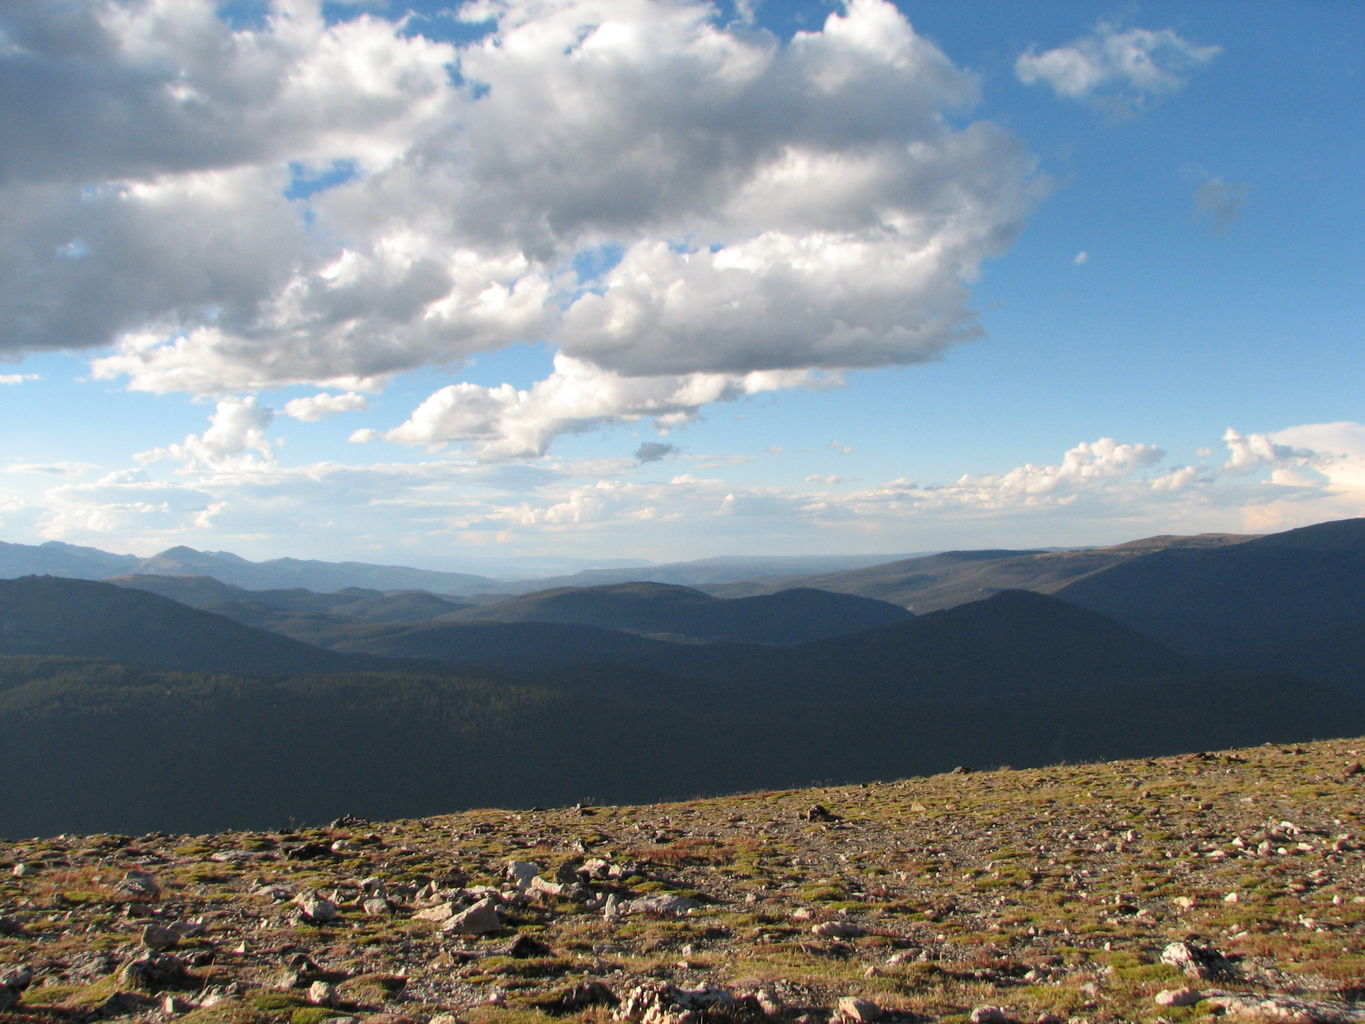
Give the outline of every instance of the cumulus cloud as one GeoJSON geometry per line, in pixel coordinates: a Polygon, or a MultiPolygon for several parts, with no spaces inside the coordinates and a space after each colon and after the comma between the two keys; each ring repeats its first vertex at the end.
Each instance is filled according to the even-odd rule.
{"type": "Polygon", "coordinates": [[[524,391],[507,384],[491,387],[464,383],[449,385],[429,396],[403,424],[381,435],[366,433],[352,436],[357,441],[384,439],[400,444],[434,446],[451,443],[472,445],[481,457],[492,460],[545,454],[555,437],[585,431],[602,424],[632,422],[648,418],[665,430],[692,420],[704,406],[762,392],[805,385],[820,386],[825,381],[809,371],[757,371],[742,375],[695,373],[679,376],[628,377],[562,354],[555,357],[553,373],[524,391]]]}
{"type": "MultiPolygon", "coordinates": [[[[919,363],[980,332],[968,293],[984,262],[1012,244],[1041,194],[1031,155],[999,126],[966,120],[978,86],[885,0],[848,0],[818,27],[783,41],[745,23],[722,24],[714,6],[693,0],[506,0],[460,11],[489,21],[489,34],[461,43],[431,41],[399,21],[358,9],[330,24],[317,0],[276,2],[257,20],[230,26],[211,0],[139,4],[38,0],[0,12],[0,114],[12,128],[0,164],[0,309],[13,310],[0,331],[0,346],[14,352],[95,347],[94,375],[144,390],[224,394],[306,383],[352,392],[374,391],[400,371],[450,365],[516,342],[539,341],[605,376],[644,382],[612,387],[622,404],[564,418],[573,425],[657,415],[695,415],[699,374],[723,397],[746,391],[755,373],[786,374],[780,386],[805,386],[807,371],[919,363]],[[612,254],[591,276],[578,272],[591,253],[612,254]]],[[[501,447],[539,453],[545,445],[512,409],[525,400],[454,384],[413,415],[446,425],[426,432],[492,443],[490,420],[522,430],[501,447]]],[[[536,402],[564,387],[560,370],[532,389],[536,402]]],[[[390,439],[422,440],[412,420],[390,439]]]]}
{"type": "Polygon", "coordinates": [[[1256,434],[1244,435],[1233,428],[1228,428],[1222,438],[1228,453],[1226,468],[1231,471],[1245,471],[1262,467],[1278,468],[1299,463],[1313,456],[1311,451],[1299,451],[1289,446],[1275,443],[1267,434],[1256,434]]]}
{"type": "Polygon", "coordinates": [[[1217,46],[1200,46],[1182,38],[1174,30],[1122,29],[1113,23],[1099,22],[1093,33],[1060,47],[1041,52],[1032,49],[1016,58],[1015,74],[1023,84],[1047,84],[1059,97],[1090,101],[1116,113],[1133,112],[1183,87],[1191,72],[1211,62],[1222,50],[1217,46]]]}
{"type": "Polygon", "coordinates": [[[219,470],[248,468],[262,461],[274,461],[274,450],[265,432],[274,418],[274,411],[260,404],[255,396],[223,398],[218,402],[207,430],[201,435],[188,435],[183,442],[140,454],[137,459],[143,464],[168,459],[180,460],[192,468],[219,470]]]}
{"type": "Polygon", "coordinates": [[[1231,227],[1250,192],[1250,185],[1245,183],[1229,183],[1220,178],[1214,177],[1207,180],[1197,188],[1194,197],[1196,215],[1208,219],[1214,232],[1221,234],[1231,227]]]}
{"type": "Polygon", "coordinates": [[[294,419],[305,422],[314,422],[328,416],[368,408],[368,402],[365,396],[354,392],[340,394],[321,393],[311,396],[293,399],[287,402],[283,409],[284,414],[294,419]]]}

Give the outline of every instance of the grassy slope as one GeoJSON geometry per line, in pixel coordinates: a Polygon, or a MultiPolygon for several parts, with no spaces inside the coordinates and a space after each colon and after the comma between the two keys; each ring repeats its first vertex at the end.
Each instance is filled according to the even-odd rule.
{"type": "MultiPolygon", "coordinates": [[[[764,989],[781,1003],[780,1019],[826,1019],[841,996],[863,997],[902,1019],[965,1021],[973,1007],[996,1005],[1017,1020],[1198,1021],[1210,1019],[1211,1002],[1180,1009],[1156,1005],[1154,993],[1187,985],[1264,996],[1288,993],[1313,1007],[1299,1019],[1360,1019],[1365,957],[1365,739],[1131,761],[935,776],[867,786],[755,793],[678,804],[525,811],[480,810],[439,818],[235,834],[61,837],[0,844],[0,963],[30,965],[37,976],[14,1020],[65,1020],[123,988],[118,965],[140,954],[138,939],[147,918],[204,921],[207,930],[177,950],[194,975],[179,994],[192,1004],[208,989],[234,992],[229,1001],[185,1015],[186,1022],[313,1022],[331,1016],[282,979],[289,958],[303,952],[337,984],[346,1011],[365,1018],[385,1011],[416,1022],[447,1012],[473,1024],[548,1024],[544,1001],[567,981],[598,978],[620,997],[639,984],[717,985],[735,994],[764,989]],[[702,908],[681,918],[635,914],[615,920],[566,899],[533,899],[506,906],[504,930],[484,938],[447,936],[413,914],[427,903],[414,892],[430,880],[450,891],[500,884],[509,857],[536,861],[546,875],[598,856],[625,869],[614,886],[629,895],[670,891],[700,898],[702,908]],[[1234,976],[1219,982],[1191,980],[1159,960],[1164,944],[1192,936],[1216,947],[1235,962],[1234,976]],[[258,888],[262,881],[289,893],[318,888],[340,901],[340,919],[326,926],[299,924],[291,906],[258,888]],[[369,875],[389,887],[391,913],[369,916],[358,905],[358,880],[369,875]],[[113,887],[129,868],[153,873],[162,891],[150,900],[119,894],[113,887]],[[524,959],[502,955],[517,935],[537,938],[550,952],[524,959]],[[284,851],[306,843],[338,844],[336,855],[290,860],[284,851]],[[254,860],[223,864],[213,853],[252,850],[254,860]],[[811,929],[827,922],[846,926],[844,936],[820,936],[811,929]],[[817,802],[836,820],[805,820],[817,802]]],[[[569,1018],[607,1024],[606,1009],[569,1013],[569,1018]]]]}

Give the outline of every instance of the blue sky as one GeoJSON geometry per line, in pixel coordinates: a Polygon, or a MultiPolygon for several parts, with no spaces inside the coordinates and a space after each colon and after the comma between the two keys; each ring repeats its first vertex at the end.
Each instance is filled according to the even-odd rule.
{"type": "Polygon", "coordinates": [[[744,553],[882,552],[1115,542],[1154,533],[1259,532],[1361,514],[1365,498],[1363,209],[1365,12],[1357,3],[695,3],[623,0],[451,4],[38,2],[0,12],[0,110],[9,136],[0,172],[0,538],[29,544],[51,539],[147,554],[178,543],[261,558],[289,555],[456,567],[480,560],[662,560],[744,553]]]}

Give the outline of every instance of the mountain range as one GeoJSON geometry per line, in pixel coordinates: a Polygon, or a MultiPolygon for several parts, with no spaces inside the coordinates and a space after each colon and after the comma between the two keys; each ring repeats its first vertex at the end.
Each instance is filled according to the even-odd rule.
{"type": "MultiPolygon", "coordinates": [[[[856,781],[969,767],[1135,756],[1365,732],[1364,618],[1365,520],[1347,520],[1259,538],[1161,538],[1094,552],[980,552],[911,560],[920,576],[940,572],[936,599],[971,582],[991,595],[920,614],[868,596],[804,586],[728,599],[673,584],[637,583],[554,589],[476,604],[417,590],[260,588],[199,576],[123,575],[110,582],[38,577],[0,580],[0,792],[7,793],[3,827],[13,834],[72,829],[212,828],[341,814],[425,814],[465,806],[570,802],[586,797],[638,801],[829,780],[856,781]],[[1023,576],[1051,594],[991,585],[1023,576]]],[[[872,587],[908,569],[859,570],[872,587]]]]}
{"type": "Polygon", "coordinates": [[[448,572],[356,562],[337,562],[284,558],[253,562],[229,552],[204,552],[180,545],[145,558],[53,541],[33,546],[0,541],[0,579],[32,575],[49,575],[85,579],[100,579],[131,575],[200,575],[249,589],[305,588],[319,593],[351,588],[389,590],[423,590],[442,595],[511,595],[564,586],[590,586],[643,581],[686,585],[719,584],[735,581],[829,572],[864,567],[887,561],[888,556],[848,555],[722,557],[659,565],[618,566],[590,569],[548,578],[498,578],[472,573],[448,572]]]}

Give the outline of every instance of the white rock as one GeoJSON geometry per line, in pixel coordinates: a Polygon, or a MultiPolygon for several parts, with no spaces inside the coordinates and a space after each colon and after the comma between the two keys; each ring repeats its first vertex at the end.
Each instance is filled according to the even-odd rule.
{"type": "Polygon", "coordinates": [[[453,903],[445,902],[418,912],[412,916],[417,919],[440,923],[448,920],[454,916],[457,912],[453,903]]]}
{"type": "Polygon", "coordinates": [[[1178,989],[1169,989],[1158,992],[1154,998],[1155,1004],[1165,1007],[1184,1007],[1196,1004],[1204,997],[1201,991],[1186,987],[1178,989]]]}
{"type": "Polygon", "coordinates": [[[542,869],[537,863],[517,860],[510,860],[506,870],[506,877],[516,883],[518,889],[524,892],[530,887],[534,878],[539,875],[542,869]]]}
{"type": "Polygon", "coordinates": [[[465,934],[483,934],[499,930],[503,925],[500,915],[493,900],[486,898],[452,917],[443,924],[441,930],[446,933],[465,934]]]}
{"type": "Polygon", "coordinates": [[[305,919],[311,923],[322,924],[335,920],[337,916],[337,905],[330,900],[315,896],[300,896],[295,899],[305,919]]]}
{"type": "Polygon", "coordinates": [[[836,1005],[836,1016],[846,1021],[855,1022],[855,1024],[867,1024],[880,1018],[883,1014],[882,1008],[872,1001],[855,997],[842,997],[836,1005]]]}
{"type": "Polygon", "coordinates": [[[812,934],[821,937],[848,938],[861,936],[866,933],[864,928],[852,922],[838,921],[828,921],[812,926],[811,930],[812,934]]]}

